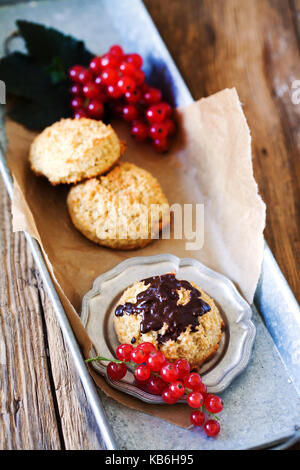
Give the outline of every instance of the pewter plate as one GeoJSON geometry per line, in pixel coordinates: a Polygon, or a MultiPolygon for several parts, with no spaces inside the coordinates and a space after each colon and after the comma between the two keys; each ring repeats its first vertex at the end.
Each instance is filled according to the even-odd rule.
{"type": "MultiPolygon", "coordinates": [[[[241,296],[231,281],[224,276],[208,268],[195,259],[187,258],[182,259],[170,254],[161,254],[148,257],[135,257],[124,261],[111,270],[101,275],[94,281],[93,288],[83,298],[81,319],[93,344],[90,356],[101,355],[108,358],[114,357],[114,351],[119,344],[113,326],[114,311],[124,290],[136,281],[152,276],[176,271],[177,278],[194,282],[206,291],[215,301],[220,310],[225,326],[221,341],[217,353],[201,366],[200,372],[210,393],[220,393],[227,387],[236,376],[244,370],[249,361],[255,336],[255,327],[251,320],[252,312],[250,306],[241,296]]],[[[161,398],[148,393],[135,385],[133,373],[130,369],[123,380],[119,382],[112,381],[107,377],[105,364],[99,361],[92,363],[96,371],[105,377],[108,382],[114,387],[149,403],[163,403],[161,398]]]]}

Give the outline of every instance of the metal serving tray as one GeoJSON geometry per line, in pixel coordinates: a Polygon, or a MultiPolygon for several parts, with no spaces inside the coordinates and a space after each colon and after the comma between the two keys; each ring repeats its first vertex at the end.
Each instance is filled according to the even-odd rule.
{"type": "MultiPolygon", "coordinates": [[[[222,413],[222,430],[217,439],[206,439],[200,429],[185,430],[154,417],[126,408],[105,396],[102,392],[96,389],[83,360],[80,350],[53,284],[37,242],[25,234],[53,305],[56,315],[73,358],[95,418],[108,449],[150,449],[154,450],[197,449],[225,449],[286,448],[299,440],[300,408],[300,309],[267,245],[265,247],[262,273],[256,293],[252,319],[256,327],[257,333],[251,360],[245,372],[235,379],[222,395],[226,405],[222,413]]],[[[101,54],[113,43],[120,42],[126,50],[140,52],[145,60],[145,70],[152,83],[164,88],[165,94],[178,106],[189,104],[192,98],[141,0],[86,0],[83,7],[82,0],[44,0],[36,2],[29,2],[0,7],[0,44],[15,28],[15,20],[22,18],[50,25],[83,39],[90,50],[101,54]]],[[[6,164],[5,154],[1,151],[0,170],[10,196],[12,195],[12,179],[6,164]]],[[[2,129],[2,143],[5,135],[2,129]]]]}

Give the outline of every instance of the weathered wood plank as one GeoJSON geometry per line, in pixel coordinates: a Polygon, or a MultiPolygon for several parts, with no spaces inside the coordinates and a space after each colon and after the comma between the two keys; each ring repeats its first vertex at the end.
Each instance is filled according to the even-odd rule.
{"type": "Polygon", "coordinates": [[[0,449],[61,449],[61,443],[49,377],[48,360],[46,353],[42,320],[34,269],[34,265],[23,234],[12,235],[8,197],[1,181],[0,186],[0,230],[1,252],[0,256],[2,268],[0,272],[0,319],[1,349],[0,364],[1,369],[0,404],[1,408],[0,431],[0,449]]]}
{"type": "Polygon", "coordinates": [[[37,270],[23,234],[11,234],[10,202],[1,181],[0,188],[1,204],[0,209],[0,219],[1,261],[3,268],[0,274],[0,321],[0,351],[1,377],[0,397],[1,407],[0,430],[0,449],[100,449],[104,447],[88,404],[79,378],[66,347],[51,305],[45,293],[37,270]]]}
{"type": "MultiPolygon", "coordinates": [[[[145,3],[186,81],[195,99],[208,95],[227,87],[236,87],[240,96],[253,138],[253,150],[254,172],[261,193],[267,205],[267,224],[265,236],[283,272],[296,296],[300,300],[299,264],[300,256],[300,219],[299,215],[300,185],[300,165],[299,161],[300,141],[299,137],[300,105],[296,106],[291,102],[291,84],[294,79],[300,79],[300,64],[299,49],[295,32],[293,12],[288,1],[276,0],[228,0],[224,1],[206,0],[167,0],[163,2],[159,0],[145,0],[145,3]]],[[[298,0],[296,4],[298,8],[300,4],[298,0]]]]}
{"type": "Polygon", "coordinates": [[[61,427],[65,448],[69,450],[92,450],[103,449],[105,447],[91,411],[78,375],[69,352],[66,346],[59,326],[52,308],[52,306],[44,290],[38,274],[37,275],[41,303],[44,311],[47,330],[49,349],[53,379],[58,407],[61,427]]]}

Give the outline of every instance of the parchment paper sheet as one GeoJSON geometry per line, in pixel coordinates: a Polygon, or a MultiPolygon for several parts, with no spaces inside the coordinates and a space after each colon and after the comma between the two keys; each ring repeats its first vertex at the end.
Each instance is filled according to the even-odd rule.
{"type": "MultiPolygon", "coordinates": [[[[185,251],[186,240],[156,240],[145,248],[129,252],[115,251],[97,246],[82,236],[72,225],[66,207],[67,185],[52,187],[45,179],[36,177],[30,170],[28,162],[29,145],[36,134],[13,122],[7,122],[6,126],[8,141],[7,161],[14,178],[13,219],[13,231],[27,231],[39,241],[59,294],[84,355],[88,356],[91,344],[76,312],[80,313],[81,297],[90,289],[95,278],[128,257],[152,255],[159,253],[172,253],[180,257],[194,257],[211,268],[228,276],[236,285],[247,300],[251,304],[260,272],[264,247],[263,232],[265,221],[265,206],[258,193],[252,170],[250,133],[235,89],[227,89],[178,110],[179,132],[170,152],[165,155],[156,155],[148,144],[137,144],[129,137],[128,126],[117,123],[113,124],[120,138],[128,142],[128,148],[122,160],[131,161],[148,170],[159,179],[170,204],[204,203],[204,218],[205,235],[203,249],[196,251],[185,251]]],[[[174,407],[148,405],[110,388],[103,379],[90,369],[95,381],[107,394],[126,405],[168,420],[182,426],[189,426],[189,411],[185,405],[176,405],[176,413],[174,407]]]]}

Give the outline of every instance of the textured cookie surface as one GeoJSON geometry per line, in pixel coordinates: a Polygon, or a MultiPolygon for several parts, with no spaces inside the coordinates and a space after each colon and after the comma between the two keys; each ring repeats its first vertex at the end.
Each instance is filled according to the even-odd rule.
{"type": "Polygon", "coordinates": [[[110,125],[105,125],[103,122],[85,118],[79,119],[62,119],[42,131],[33,141],[30,149],[29,160],[33,171],[37,174],[46,176],[52,184],[67,183],[75,183],[104,173],[109,170],[120,157],[123,152],[125,147],[118,138],[117,135],[110,125]]]}
{"type": "MultiPolygon", "coordinates": [[[[159,302],[163,302],[164,310],[168,304],[160,293],[155,292],[154,297],[162,299],[157,302],[146,299],[148,291],[151,295],[153,285],[148,281],[155,278],[149,278],[149,280],[138,281],[124,291],[114,316],[114,326],[120,343],[133,343],[135,346],[143,342],[150,342],[166,356],[167,360],[174,361],[181,357],[188,360],[193,368],[200,365],[217,351],[222,334],[224,323],[217,307],[211,297],[207,295],[204,291],[193,283],[190,283],[191,288],[183,287],[177,289],[176,304],[187,307],[191,301],[191,311],[198,307],[192,297],[192,292],[199,292],[199,298],[207,305],[203,314],[194,319],[180,331],[176,331],[181,320],[175,315],[172,323],[171,315],[168,323],[164,322],[160,325],[157,319],[161,314],[159,308],[159,302]],[[144,302],[149,304],[150,310],[145,312],[140,312],[144,302]],[[135,307],[139,297],[142,303],[138,311],[135,307]],[[149,325],[152,325],[153,329],[149,329],[149,325]],[[140,296],[142,292],[144,299],[140,296]]],[[[162,292],[165,293],[169,291],[164,286],[162,292]]],[[[173,305],[169,312],[176,310],[173,305]]],[[[173,292],[170,295],[174,298],[173,292]]],[[[179,312],[184,311],[182,308],[179,312]]]]}
{"type": "Polygon", "coordinates": [[[106,175],[88,180],[71,188],[68,195],[67,202],[69,212],[73,223],[81,233],[94,242],[111,248],[129,250],[147,245],[157,233],[161,227],[163,214],[168,211],[168,202],[158,182],[149,172],[130,163],[125,162],[117,165],[106,175]]]}

